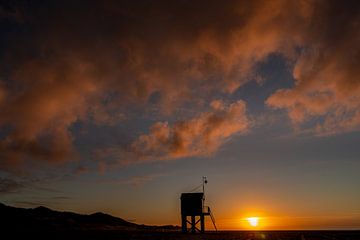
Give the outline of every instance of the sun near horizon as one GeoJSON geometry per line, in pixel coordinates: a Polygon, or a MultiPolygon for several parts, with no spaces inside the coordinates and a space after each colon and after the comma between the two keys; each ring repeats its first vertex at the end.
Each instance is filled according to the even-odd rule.
{"type": "Polygon", "coordinates": [[[251,227],[257,227],[259,223],[259,217],[248,217],[250,218],[246,218],[246,219],[251,227]]]}

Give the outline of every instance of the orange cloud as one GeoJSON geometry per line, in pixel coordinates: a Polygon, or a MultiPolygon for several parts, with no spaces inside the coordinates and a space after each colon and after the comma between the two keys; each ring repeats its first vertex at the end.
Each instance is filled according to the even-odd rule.
{"type": "Polygon", "coordinates": [[[312,17],[316,20],[311,27],[304,34],[306,48],[296,61],[293,73],[296,83],[294,87],[290,89],[281,89],[268,98],[266,103],[273,108],[283,108],[288,110],[289,116],[295,125],[299,125],[314,117],[322,117],[323,121],[317,121],[316,126],[312,129],[316,134],[323,135],[356,130],[360,130],[360,49],[359,45],[360,35],[359,27],[360,17],[359,13],[352,4],[329,4],[325,6],[317,3],[312,17]]]}
{"type": "MultiPolygon", "coordinates": [[[[128,116],[129,106],[146,109],[153,105],[159,119],[171,114],[180,106],[191,103],[195,111],[202,111],[204,103],[211,101],[215,93],[230,94],[247,82],[254,78],[256,65],[264,61],[272,53],[280,54],[295,64],[294,73],[297,83],[293,89],[281,89],[266,101],[270,107],[287,109],[294,123],[299,124],[312,117],[322,116],[326,119],[316,127],[318,132],[334,132],[357,129],[359,125],[359,35],[357,3],[342,4],[334,2],[316,1],[227,1],[223,2],[207,0],[174,2],[164,1],[125,2],[121,1],[90,2],[83,4],[62,2],[24,8],[20,3],[9,4],[10,10],[1,8],[1,18],[11,19],[13,26],[23,30],[8,32],[3,42],[1,59],[0,106],[0,127],[3,131],[0,140],[0,150],[1,166],[34,158],[59,162],[74,158],[73,135],[70,129],[75,123],[91,121],[100,124],[116,125],[128,116]]],[[[238,126],[232,130],[222,123],[231,120],[231,107],[222,106],[219,102],[212,102],[213,111],[200,114],[191,120],[170,126],[160,121],[152,127],[149,134],[140,136],[131,146],[144,159],[156,156],[173,158],[204,155],[214,152],[230,135],[243,130],[232,121],[229,126],[238,126]],[[217,113],[222,113],[225,117],[217,119],[217,113]],[[222,126],[226,131],[220,131],[218,125],[222,126]]]]}
{"type": "Polygon", "coordinates": [[[69,130],[70,126],[75,122],[85,118],[88,105],[91,97],[97,93],[98,87],[93,82],[93,77],[89,77],[89,68],[76,62],[54,63],[48,63],[35,61],[18,70],[13,76],[13,88],[18,87],[24,90],[19,90],[7,89],[7,96],[2,102],[0,113],[0,125],[4,126],[9,128],[9,132],[0,142],[0,156],[4,161],[19,162],[30,157],[51,161],[56,161],[65,159],[73,151],[72,146],[73,137],[69,130]],[[67,72],[62,76],[60,72],[67,72]]]}
{"type": "MultiPolygon", "coordinates": [[[[230,1],[220,4],[216,1],[206,1],[170,3],[166,1],[135,3],[111,1],[82,5],[62,3],[48,6],[31,11],[16,4],[11,5],[21,20],[20,25],[28,30],[28,35],[12,35],[2,62],[10,67],[0,87],[0,127],[10,129],[0,141],[1,158],[13,162],[28,159],[62,160],[71,159],[74,151],[72,144],[74,137],[69,129],[77,121],[95,121],[100,124],[116,124],[126,116],[126,112],[120,112],[122,108],[130,104],[146,106],[153,95],[158,94],[156,104],[161,110],[159,114],[165,113],[170,114],[175,107],[191,101],[195,107],[204,99],[209,99],[213,90],[231,92],[250,79],[254,65],[265,58],[273,51],[284,52],[298,40],[291,24],[307,16],[303,4],[262,1],[251,3],[247,1],[230,1]]],[[[171,140],[171,155],[200,154],[205,144],[205,134],[203,139],[177,147],[175,140],[171,140]]],[[[185,137],[187,124],[177,124],[174,130],[169,129],[165,126],[154,126],[152,131],[173,131],[180,136],[185,137]]],[[[219,139],[218,132],[211,132],[208,139],[211,149],[216,149],[219,143],[210,139],[219,139]]],[[[196,124],[202,124],[210,116],[202,115],[196,124]]],[[[217,124],[208,119],[208,124],[217,124]]],[[[8,13],[3,17],[12,17],[8,13]]]]}
{"type": "MultiPolygon", "coordinates": [[[[207,156],[217,151],[222,144],[233,135],[238,134],[243,134],[249,131],[250,121],[246,114],[246,106],[245,102],[240,100],[227,106],[222,103],[222,108],[217,107],[208,112],[204,112],[191,119],[174,123],[172,127],[166,122],[158,122],[151,126],[149,133],[141,135],[130,145],[129,151],[135,160],[144,161],[159,160],[174,159],[193,156],[207,156]]],[[[221,102],[217,100],[216,103],[221,102]]]]}

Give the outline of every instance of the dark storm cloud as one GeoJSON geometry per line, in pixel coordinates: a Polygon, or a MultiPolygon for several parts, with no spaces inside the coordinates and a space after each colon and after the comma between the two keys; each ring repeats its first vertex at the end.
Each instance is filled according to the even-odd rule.
{"type": "MultiPolygon", "coordinates": [[[[291,118],[296,124],[316,115],[326,116],[325,122],[317,127],[322,131],[338,126],[348,129],[358,128],[359,105],[358,92],[359,76],[357,68],[359,61],[359,19],[357,1],[342,4],[334,1],[278,1],[146,1],[63,1],[15,2],[1,9],[2,26],[7,26],[0,32],[5,37],[1,40],[0,87],[0,126],[3,130],[0,134],[0,149],[1,165],[5,167],[29,159],[40,159],[58,162],[73,158],[76,151],[73,146],[74,137],[69,128],[76,122],[92,121],[101,124],[116,124],[128,113],[124,109],[137,106],[145,109],[154,97],[161,114],[170,115],[176,107],[189,103],[197,110],[201,109],[201,102],[210,102],[214,92],[229,94],[254,77],[255,65],[265,60],[270,53],[278,53],[295,63],[294,76],[298,81],[294,89],[280,90],[266,101],[271,107],[288,109],[291,118]],[[329,95],[333,101],[328,102],[329,95]]],[[[149,133],[141,136],[134,142],[134,146],[146,136],[151,140],[154,136],[154,125],[149,133]]],[[[204,149],[201,142],[191,142],[191,149],[204,149]]],[[[167,149],[163,155],[173,159],[179,156],[167,149]]],[[[191,123],[205,112],[183,121],[191,123]]],[[[174,134],[179,125],[169,129],[169,133],[174,134]]],[[[211,147],[205,154],[213,152],[218,147],[211,147]]],[[[184,154],[180,156],[190,156],[195,154],[184,154]]],[[[149,146],[149,141],[141,144],[149,146]]],[[[219,146],[217,139],[214,146],[219,146]]]]}

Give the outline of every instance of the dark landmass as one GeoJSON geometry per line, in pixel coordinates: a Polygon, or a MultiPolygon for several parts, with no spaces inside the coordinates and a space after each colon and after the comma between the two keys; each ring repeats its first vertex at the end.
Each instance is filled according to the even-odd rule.
{"type": "Polygon", "coordinates": [[[69,212],[54,211],[45,207],[39,207],[31,209],[17,208],[4,205],[0,203],[0,239],[45,239],[58,240],[62,239],[111,240],[167,240],[207,240],[307,240],[360,240],[360,231],[217,231],[219,232],[211,231],[204,234],[182,234],[179,227],[170,225],[164,226],[154,226],[142,225],[129,222],[117,217],[102,213],[97,213],[86,215],[69,212]]]}
{"type": "Polygon", "coordinates": [[[142,225],[129,222],[123,219],[99,212],[93,214],[87,215],[70,212],[65,212],[55,211],[42,206],[35,208],[27,209],[8,206],[0,203],[0,224],[1,228],[25,231],[74,231],[79,230],[83,231],[88,230],[112,230],[135,231],[147,230],[158,231],[180,231],[180,227],[171,225],[161,226],[156,226],[142,225]]]}

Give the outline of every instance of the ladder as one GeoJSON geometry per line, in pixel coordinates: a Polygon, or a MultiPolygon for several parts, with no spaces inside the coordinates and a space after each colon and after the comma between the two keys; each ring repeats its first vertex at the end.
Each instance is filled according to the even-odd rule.
{"type": "Polygon", "coordinates": [[[208,213],[206,214],[211,216],[210,217],[212,221],[214,227],[217,232],[217,228],[215,222],[215,218],[212,212],[211,211],[210,207],[206,207],[208,208],[208,213]]]}

